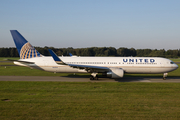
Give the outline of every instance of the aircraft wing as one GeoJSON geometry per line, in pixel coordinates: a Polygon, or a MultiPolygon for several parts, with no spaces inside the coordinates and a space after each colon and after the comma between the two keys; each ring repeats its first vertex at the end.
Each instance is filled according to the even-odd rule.
{"type": "Polygon", "coordinates": [[[84,69],[89,72],[107,72],[111,70],[107,67],[96,66],[86,65],[72,64],[67,64],[65,63],[61,60],[60,59],[50,48],[49,51],[53,58],[56,63],[62,65],[67,65],[71,67],[80,69],[84,69]]]}
{"type": "Polygon", "coordinates": [[[107,72],[111,70],[107,67],[96,66],[86,65],[70,64],[68,64],[69,66],[74,68],[85,69],[86,71],[93,72],[107,72]]]}

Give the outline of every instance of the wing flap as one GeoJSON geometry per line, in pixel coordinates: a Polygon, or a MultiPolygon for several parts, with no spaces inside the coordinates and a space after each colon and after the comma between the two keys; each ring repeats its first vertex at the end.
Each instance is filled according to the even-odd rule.
{"type": "Polygon", "coordinates": [[[86,71],[93,72],[107,72],[111,70],[107,67],[96,66],[86,65],[70,64],[67,64],[71,67],[81,69],[85,69],[86,71]]]}

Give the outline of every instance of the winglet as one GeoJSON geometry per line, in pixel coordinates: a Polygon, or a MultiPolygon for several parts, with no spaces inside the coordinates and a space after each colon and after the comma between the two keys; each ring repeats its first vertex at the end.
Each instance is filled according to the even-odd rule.
{"type": "Polygon", "coordinates": [[[76,55],[72,55],[71,53],[68,54],[72,57],[78,57],[76,55]]]}
{"type": "Polygon", "coordinates": [[[66,64],[61,60],[60,59],[51,49],[48,49],[48,50],[56,63],[59,64],[64,65],[68,65],[66,64]]]}
{"type": "Polygon", "coordinates": [[[70,53],[69,54],[70,56],[74,56],[70,53]]]}

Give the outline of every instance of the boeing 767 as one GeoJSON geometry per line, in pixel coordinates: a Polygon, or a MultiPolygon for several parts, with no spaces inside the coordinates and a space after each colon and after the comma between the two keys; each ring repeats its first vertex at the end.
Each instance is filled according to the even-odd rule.
{"type": "Polygon", "coordinates": [[[167,78],[167,73],[177,69],[179,67],[174,62],[168,59],[159,57],[89,57],[67,56],[57,56],[52,50],[48,50],[52,56],[44,56],[39,53],[20,33],[16,30],[10,30],[18,52],[20,57],[20,59],[16,61],[14,61],[14,64],[38,69],[51,72],[62,73],[91,73],[90,79],[92,80],[96,79],[97,81],[98,77],[97,73],[102,73],[107,75],[107,77],[114,78],[122,78],[125,74],[132,73],[137,74],[135,73],[147,74],[164,73],[163,75],[163,79],[167,78]]]}

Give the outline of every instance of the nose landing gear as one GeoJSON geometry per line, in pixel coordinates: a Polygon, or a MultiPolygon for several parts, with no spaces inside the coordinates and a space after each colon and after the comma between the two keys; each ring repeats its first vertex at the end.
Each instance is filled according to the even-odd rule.
{"type": "Polygon", "coordinates": [[[168,73],[164,73],[163,75],[163,79],[164,81],[167,77],[168,73]]]}

